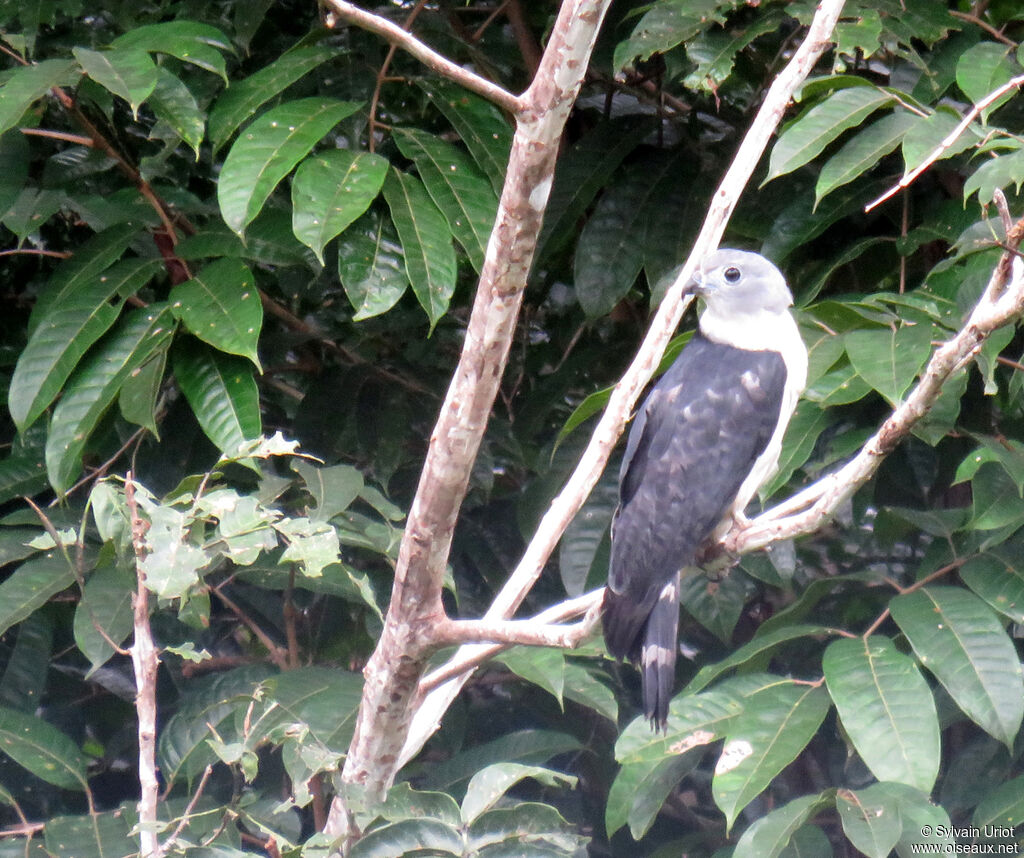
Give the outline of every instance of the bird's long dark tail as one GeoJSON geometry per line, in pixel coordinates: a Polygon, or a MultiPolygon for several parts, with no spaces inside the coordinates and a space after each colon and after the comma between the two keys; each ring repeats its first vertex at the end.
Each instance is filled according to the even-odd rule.
{"type": "Polygon", "coordinates": [[[642,688],[645,714],[655,728],[665,729],[667,720],[669,704],[674,686],[679,612],[679,575],[677,574],[663,588],[647,620],[640,661],[642,678],[642,688]]]}

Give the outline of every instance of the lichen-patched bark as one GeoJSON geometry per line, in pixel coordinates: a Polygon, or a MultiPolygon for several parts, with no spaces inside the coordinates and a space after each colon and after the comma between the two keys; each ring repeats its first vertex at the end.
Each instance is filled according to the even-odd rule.
{"type": "MultiPolygon", "coordinates": [[[[551,185],[560,137],[583,77],[596,36],[610,0],[568,0],[562,6],[533,85],[518,100],[517,125],[506,178],[460,359],[435,426],[400,550],[391,601],[382,636],[364,671],[365,685],[355,730],[341,778],[343,786],[354,785],[370,803],[383,797],[393,781],[427,656],[437,643],[435,631],[444,621],[441,592],[453,531],[471,471],[503,373],[551,185]]],[[[326,831],[341,836],[355,834],[342,802],[335,799],[326,831]]]]}

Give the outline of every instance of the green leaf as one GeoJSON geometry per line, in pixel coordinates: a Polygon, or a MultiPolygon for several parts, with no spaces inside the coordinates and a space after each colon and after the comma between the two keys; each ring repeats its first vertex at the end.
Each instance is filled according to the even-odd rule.
{"type": "Polygon", "coordinates": [[[903,395],[913,383],[930,356],[932,329],[929,324],[919,323],[914,325],[904,324],[896,329],[867,329],[851,331],[845,335],[845,347],[851,363],[862,378],[894,406],[899,404],[903,395]]]}
{"type": "Polygon", "coordinates": [[[687,59],[698,66],[683,79],[683,84],[687,89],[715,94],[732,73],[737,54],[762,35],[775,31],[785,18],[779,9],[767,10],[749,25],[734,29],[715,28],[703,31],[686,46],[687,59]]]}
{"type": "Polygon", "coordinates": [[[996,610],[1018,623],[1024,623],[1024,569],[1021,565],[1021,546],[1016,541],[968,559],[960,570],[960,577],[967,586],[996,610]]]}
{"type": "Polygon", "coordinates": [[[627,293],[635,281],[644,261],[644,245],[640,239],[646,232],[649,218],[659,216],[660,207],[652,205],[665,179],[679,169],[681,154],[674,154],[639,164],[626,171],[601,197],[579,237],[574,259],[574,280],[577,299],[588,317],[595,318],[609,313],[627,293]]]}
{"type": "Polygon", "coordinates": [[[455,287],[457,269],[451,234],[446,220],[417,179],[393,168],[385,180],[383,191],[402,244],[405,258],[406,271],[414,292],[430,321],[431,330],[447,309],[455,287]]]}
{"type": "Polygon", "coordinates": [[[338,266],[339,278],[354,309],[353,321],[359,321],[387,312],[401,299],[409,285],[402,249],[393,222],[379,212],[371,211],[361,218],[343,234],[338,243],[338,266]]]}
{"type": "MultiPolygon", "coordinates": [[[[902,149],[905,165],[905,176],[925,161],[960,123],[961,118],[957,112],[941,108],[927,118],[919,118],[906,133],[903,140],[902,149]]],[[[938,160],[949,158],[975,146],[980,138],[980,134],[974,127],[970,127],[938,155],[938,160]]]]}
{"type": "Polygon", "coordinates": [[[938,772],[940,752],[939,726],[932,693],[913,660],[897,651],[889,639],[875,635],[867,639],[841,639],[830,644],[823,655],[823,669],[828,689],[837,707],[843,726],[863,761],[879,780],[904,783],[930,793],[938,772]]]}
{"type": "Polygon", "coordinates": [[[916,121],[915,115],[905,110],[897,110],[859,131],[846,142],[835,155],[825,162],[818,177],[815,189],[815,205],[831,191],[854,180],[872,168],[885,156],[899,146],[905,133],[916,121]]]}
{"type": "Polygon", "coordinates": [[[972,494],[972,514],[968,525],[975,530],[995,530],[1024,520],[1024,501],[1021,497],[1017,484],[1001,464],[994,462],[983,462],[971,482],[972,494]]]}
{"type": "Polygon", "coordinates": [[[324,46],[310,46],[297,48],[286,53],[277,60],[246,78],[232,82],[230,87],[219,97],[210,113],[208,125],[209,138],[216,153],[239,127],[253,116],[260,107],[311,70],[337,56],[335,48],[324,46]]]}
{"type": "Polygon", "coordinates": [[[960,588],[945,586],[932,586],[899,596],[889,603],[892,616],[909,640],[922,663],[933,673],[964,712],[988,733],[1011,749],[1024,715],[1024,686],[1020,661],[1012,642],[990,608],[974,595],[960,588]]]}
{"type": "Polygon", "coordinates": [[[74,583],[74,575],[66,559],[57,551],[51,551],[27,560],[0,584],[0,634],[25,619],[49,600],[52,596],[74,583]]]}
{"type": "Polygon", "coordinates": [[[220,259],[206,266],[193,279],[172,288],[169,298],[172,312],[192,334],[223,352],[248,358],[261,370],[257,347],[263,319],[263,310],[252,273],[245,264],[235,259],[220,259]]]}
{"type": "Polygon", "coordinates": [[[771,152],[768,173],[762,185],[779,176],[789,173],[810,162],[847,129],[857,127],[872,113],[893,103],[893,97],[882,90],[868,87],[856,87],[840,90],[806,111],[781,133],[771,152]]]}
{"type": "Polygon", "coordinates": [[[862,790],[841,789],[837,792],[836,802],[845,835],[858,850],[871,858],[886,858],[900,839],[903,831],[903,824],[893,792],[893,784],[877,783],[862,790]]]}
{"type": "Polygon", "coordinates": [[[363,490],[364,482],[362,474],[353,466],[342,464],[329,467],[318,467],[301,459],[295,458],[290,465],[302,478],[315,503],[309,514],[312,521],[327,521],[348,508],[363,490]]]}
{"type": "Polygon", "coordinates": [[[565,678],[565,658],[562,650],[550,647],[537,647],[517,646],[499,654],[496,658],[514,673],[551,693],[562,706],[565,678]]]}
{"type": "Polygon", "coordinates": [[[975,809],[971,822],[977,827],[994,826],[1003,826],[1013,828],[1024,822],[1024,775],[1000,784],[985,796],[975,809]]]}
{"type": "Polygon", "coordinates": [[[46,690],[50,661],[53,656],[53,643],[54,623],[49,611],[35,611],[18,625],[16,643],[11,652],[0,682],[0,704],[33,715],[38,712],[46,690]]]}
{"type": "Polygon", "coordinates": [[[145,428],[158,438],[157,413],[158,400],[165,373],[167,353],[167,348],[162,348],[137,370],[126,379],[118,396],[118,403],[121,415],[125,420],[145,428]]]}
{"type": "Polygon", "coordinates": [[[605,817],[606,830],[609,836],[628,823],[632,837],[638,841],[647,833],[668,796],[680,782],[700,761],[700,755],[669,756],[659,761],[623,765],[620,769],[608,793],[605,817]]]}
{"type": "Polygon", "coordinates": [[[731,669],[745,664],[756,657],[773,651],[781,644],[795,639],[836,634],[836,630],[825,626],[797,624],[782,627],[763,633],[759,633],[746,644],[735,650],[731,655],[715,664],[704,666],[689,683],[684,690],[684,694],[694,694],[701,691],[722,674],[731,669]]]}
{"type": "Polygon", "coordinates": [[[307,158],[298,166],[292,183],[293,229],[297,238],[312,249],[322,265],[323,259],[322,251],[326,243],[350,226],[359,216],[363,214],[379,193],[387,173],[388,163],[384,158],[370,153],[333,150],[307,158]]]}
{"type": "MultiPolygon", "coordinates": [[[[60,855],[70,857],[69,844],[73,844],[73,858],[131,858],[139,852],[134,838],[129,836],[130,824],[122,810],[115,811],[78,816],[58,816],[48,819],[44,826],[43,833],[48,856],[60,855]]],[[[206,858],[237,858],[233,856],[217,854],[206,858]]]]}
{"type": "Polygon", "coordinates": [[[746,698],[744,710],[730,723],[725,744],[716,766],[712,787],[715,802],[725,815],[727,830],[731,828],[741,810],[766,788],[776,775],[798,755],[814,735],[830,708],[829,695],[821,688],[781,681],[746,698]]]}
{"type": "Polygon", "coordinates": [[[656,53],[664,53],[682,43],[691,39],[698,33],[716,23],[724,23],[724,10],[722,4],[713,0],[665,0],[650,6],[640,19],[629,38],[619,43],[615,49],[612,64],[615,71],[632,66],[635,60],[646,60],[656,53]]]}
{"type": "Polygon", "coordinates": [[[145,51],[125,48],[99,52],[76,46],[72,52],[90,78],[116,95],[127,101],[136,117],[140,106],[153,92],[157,84],[157,67],[145,51]]]}
{"type": "Polygon", "coordinates": [[[188,20],[176,20],[136,27],[119,37],[112,44],[113,48],[166,54],[218,75],[227,83],[226,65],[222,52],[235,53],[231,40],[220,30],[207,24],[188,20]]]}
{"type": "Polygon", "coordinates": [[[156,85],[152,94],[147,101],[157,118],[167,123],[184,142],[192,148],[198,161],[199,149],[205,133],[204,115],[188,87],[177,77],[161,65],[157,70],[158,74],[156,85]]]}
{"type": "Polygon", "coordinates": [[[57,492],[62,493],[68,489],[80,470],[82,453],[90,435],[101,417],[117,396],[126,379],[168,341],[175,329],[168,306],[155,304],[134,311],[123,318],[120,323],[81,364],[66,386],[62,397],[54,411],[46,447],[46,462],[49,479],[57,492]]]}
{"type": "Polygon", "coordinates": [[[974,191],[978,191],[978,200],[983,206],[993,201],[995,189],[1004,189],[1013,184],[1018,193],[1024,181],[1024,147],[1004,153],[985,161],[968,177],[964,185],[963,194],[965,202],[974,191]]]}
{"type": "MultiPolygon", "coordinates": [[[[981,42],[965,51],[958,61],[956,68],[957,85],[970,101],[977,104],[995,90],[1007,83],[1013,76],[1015,72],[1014,66],[1009,57],[1012,48],[992,42],[981,42]]],[[[1011,90],[983,111],[981,117],[983,123],[987,123],[989,114],[1014,96],[1015,92],[1011,90]]]]}
{"type": "Polygon", "coordinates": [[[297,240],[292,229],[291,218],[287,213],[270,209],[263,212],[247,229],[244,242],[225,226],[212,226],[181,241],[176,248],[177,255],[186,260],[226,257],[246,259],[261,265],[285,266],[306,265],[314,271],[318,271],[318,264],[313,253],[297,240]]]}
{"type": "Polygon", "coordinates": [[[767,499],[785,485],[797,470],[810,458],[818,439],[830,424],[828,415],[815,403],[808,401],[801,401],[798,405],[785,433],[776,474],[759,489],[759,496],[763,499],[767,499]]]}
{"type": "Polygon", "coordinates": [[[63,192],[40,190],[33,188],[24,188],[2,216],[3,225],[18,237],[19,245],[49,221],[52,216],[60,210],[67,200],[63,192]]]}
{"type": "Polygon", "coordinates": [[[205,434],[223,454],[230,455],[247,441],[259,437],[262,431],[258,389],[249,363],[237,357],[212,351],[205,347],[175,349],[173,355],[173,371],[184,394],[205,434]]]}
{"type": "Polygon", "coordinates": [[[109,641],[119,645],[131,634],[133,626],[132,597],[135,591],[135,582],[133,576],[118,566],[111,564],[101,566],[89,577],[74,616],[73,628],[76,644],[92,665],[90,673],[107,662],[114,654],[114,648],[109,641]]]}
{"type": "MultiPolygon", "coordinates": [[[[29,175],[29,162],[30,154],[26,135],[16,131],[8,134],[0,133],[0,212],[6,212],[15,202],[22,192],[29,175]]],[[[7,92],[5,87],[4,96],[0,101],[0,114],[6,106],[7,92]]],[[[10,86],[10,80],[5,86],[10,86]]]]}
{"type": "Polygon", "coordinates": [[[623,160],[637,145],[650,130],[650,125],[615,119],[600,124],[584,136],[559,158],[556,167],[554,182],[550,193],[538,244],[537,260],[543,261],[576,234],[577,225],[597,195],[623,160]]]}
{"type": "Polygon", "coordinates": [[[401,855],[424,854],[446,858],[463,854],[463,838],[459,829],[438,820],[420,818],[391,823],[372,830],[357,841],[348,853],[351,858],[390,858],[401,855]]]}
{"type": "Polygon", "coordinates": [[[487,176],[496,194],[501,192],[512,141],[512,130],[508,121],[499,108],[482,98],[471,93],[454,83],[441,79],[425,79],[416,82],[451,124],[472,155],[477,165],[487,176]]]}
{"type": "Polygon", "coordinates": [[[795,832],[825,804],[831,794],[823,793],[818,795],[803,796],[769,812],[755,821],[744,833],[737,844],[732,858],[777,858],[789,843],[795,832]]]}
{"type": "Polygon", "coordinates": [[[218,199],[222,216],[229,227],[240,236],[259,213],[278,184],[338,122],[355,112],[361,106],[357,103],[323,98],[307,98],[283,104],[269,111],[250,123],[234,144],[225,159],[218,183],[218,199]]]}
{"type": "MultiPolygon", "coordinates": [[[[599,562],[603,549],[606,555],[609,538],[609,528],[619,499],[618,475],[608,467],[582,507],[567,527],[559,545],[559,573],[567,594],[571,596],[583,595],[595,563],[599,562]]],[[[607,555],[605,561],[600,581],[607,572],[607,555]]]]}
{"type": "Polygon", "coordinates": [[[71,739],[50,724],[31,714],[0,706],[0,749],[20,765],[46,782],[65,789],[78,790],[87,790],[86,771],[87,760],[71,739]]]}
{"type": "Polygon", "coordinates": [[[53,401],[90,347],[113,325],[119,315],[120,303],[111,303],[118,296],[132,294],[148,282],[161,268],[159,260],[129,259],[89,278],[76,278],[76,288],[56,304],[48,303],[46,312],[40,319],[20,357],[10,384],[9,405],[12,417],[21,431],[27,429],[53,401]]]}
{"type": "Polygon", "coordinates": [[[516,763],[498,763],[489,766],[474,775],[471,779],[461,806],[463,822],[471,823],[492,807],[513,786],[526,778],[532,778],[548,786],[567,785],[573,787],[578,778],[543,767],[524,765],[516,763]]]}
{"type": "Polygon", "coordinates": [[[0,100],[0,134],[18,124],[26,110],[38,99],[48,94],[53,87],[71,83],[78,78],[76,64],[68,60],[50,59],[31,65],[18,68],[3,83],[3,96],[0,100]]]}
{"type": "Polygon", "coordinates": [[[396,129],[395,140],[402,154],[415,163],[419,176],[431,198],[446,218],[452,234],[466,252],[475,270],[480,273],[497,212],[498,200],[488,180],[467,155],[452,145],[434,136],[415,129],[396,129]]]}
{"type": "Polygon", "coordinates": [[[51,277],[44,291],[38,297],[29,322],[29,336],[33,333],[43,319],[48,317],[52,309],[60,307],[73,300],[76,293],[98,277],[123,255],[124,251],[139,232],[139,226],[125,222],[95,235],[77,247],[72,258],[62,263],[51,277]]]}
{"type": "Polygon", "coordinates": [[[14,498],[22,496],[32,496],[43,490],[48,484],[44,465],[37,457],[15,454],[0,460],[0,502],[5,503],[14,498]]]}

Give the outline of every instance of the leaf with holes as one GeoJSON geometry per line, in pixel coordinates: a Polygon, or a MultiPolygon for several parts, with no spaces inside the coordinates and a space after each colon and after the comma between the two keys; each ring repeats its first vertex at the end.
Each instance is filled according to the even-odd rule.
{"type": "Polygon", "coordinates": [[[241,237],[247,225],[259,214],[270,195],[281,181],[338,122],[355,112],[360,107],[358,103],[322,98],[308,98],[282,104],[254,120],[237,139],[225,159],[218,183],[218,199],[223,219],[233,231],[241,237]]]}
{"type": "Polygon", "coordinates": [[[263,310],[251,271],[240,260],[227,258],[215,261],[206,266],[192,279],[173,288],[169,297],[172,313],[179,318],[190,332],[221,351],[248,358],[260,369],[257,347],[263,319],[263,310]]]}
{"type": "Polygon", "coordinates": [[[46,446],[47,471],[52,485],[59,494],[66,491],[80,470],[82,453],[90,435],[101,417],[116,398],[124,381],[170,339],[174,329],[174,322],[167,305],[156,304],[134,311],[121,320],[119,324],[77,369],[64,389],[63,396],[54,410],[46,446]]]}
{"type": "Polygon", "coordinates": [[[421,180],[430,196],[446,218],[453,235],[466,252],[477,273],[482,269],[487,246],[497,213],[498,199],[487,179],[466,154],[451,144],[421,130],[396,129],[395,140],[402,154],[415,163],[421,180]]]}
{"type": "Polygon", "coordinates": [[[903,783],[930,793],[938,772],[940,751],[938,718],[932,694],[913,659],[899,652],[889,639],[876,635],[864,640],[859,638],[837,640],[830,644],[823,655],[823,669],[828,689],[837,707],[843,726],[863,761],[879,780],[903,783]]]}
{"type": "Polygon", "coordinates": [[[12,417],[21,432],[30,426],[58,395],[69,377],[91,346],[115,323],[120,311],[120,303],[111,303],[117,296],[132,294],[148,282],[162,268],[159,260],[129,259],[87,279],[76,280],[77,288],[67,294],[60,303],[48,305],[47,312],[39,321],[20,356],[10,383],[9,406],[12,417]]]}
{"type": "Polygon", "coordinates": [[[932,586],[899,596],[889,603],[893,618],[907,637],[921,661],[936,677],[964,712],[988,733],[1011,749],[1024,716],[1024,687],[1021,665],[1012,641],[991,609],[975,595],[958,587],[932,586]]]}
{"type": "Polygon", "coordinates": [[[230,455],[246,441],[257,438],[262,433],[258,391],[249,362],[234,356],[212,351],[208,348],[193,343],[191,347],[184,346],[173,353],[173,371],[206,436],[226,455],[230,455]]]}
{"type": "Polygon", "coordinates": [[[831,706],[828,694],[821,688],[780,680],[775,684],[745,698],[744,709],[729,725],[725,743],[715,769],[712,790],[715,802],[726,816],[727,829],[731,828],[742,809],[765,789],[779,772],[795,759],[814,735],[831,706]]]}
{"type": "Polygon", "coordinates": [[[385,181],[383,191],[402,244],[407,273],[414,292],[429,318],[431,329],[446,311],[455,287],[457,268],[451,232],[444,216],[431,199],[418,179],[392,168],[385,181]]]}
{"type": "Polygon", "coordinates": [[[313,250],[322,265],[323,261],[322,251],[326,243],[343,231],[363,214],[380,192],[389,166],[386,159],[370,153],[335,150],[308,157],[298,166],[292,183],[293,229],[297,238],[313,250]]]}

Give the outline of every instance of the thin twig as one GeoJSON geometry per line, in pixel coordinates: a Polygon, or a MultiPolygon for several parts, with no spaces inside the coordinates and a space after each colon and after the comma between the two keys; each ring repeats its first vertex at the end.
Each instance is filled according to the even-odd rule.
{"type": "Polygon", "coordinates": [[[24,136],[35,136],[69,142],[92,148],[96,146],[95,141],[90,137],[51,130],[26,127],[22,127],[18,129],[24,136]]]}
{"type": "MultiPolygon", "coordinates": [[[[373,93],[370,101],[368,130],[367,139],[368,149],[372,154],[375,150],[376,142],[377,121],[376,117],[381,93],[384,81],[389,80],[387,75],[394,57],[397,50],[397,43],[391,43],[382,65],[378,72],[373,93]]],[[[418,0],[403,24],[402,30],[410,31],[415,20],[426,5],[426,0],[418,0]]]]}
{"type": "Polygon", "coordinates": [[[200,781],[179,822],[172,834],[166,839],[162,845],[162,849],[166,852],[172,848],[191,820],[191,814],[203,792],[213,769],[211,765],[207,765],[204,769],[200,781]]]}
{"type": "Polygon", "coordinates": [[[908,173],[895,185],[865,207],[865,212],[869,212],[911,184],[949,149],[979,115],[988,107],[1008,92],[1024,84],[1024,75],[1018,75],[988,94],[971,108],[960,122],[916,168],[908,173]]]}
{"type": "Polygon", "coordinates": [[[0,251],[0,257],[19,255],[32,255],[65,259],[69,258],[74,254],[66,251],[52,251],[40,249],[28,248],[13,249],[0,251]]]}
{"type": "Polygon", "coordinates": [[[993,26],[976,15],[962,12],[954,10],[950,10],[950,14],[960,19],[973,24],[990,34],[995,39],[1012,48],[1017,48],[1018,44],[1013,40],[1005,35],[1002,31],[997,29],[993,26]]]}
{"type": "Polygon", "coordinates": [[[288,659],[287,652],[280,647],[235,603],[225,594],[220,586],[213,586],[214,591],[221,600],[243,623],[257,637],[267,650],[270,657],[274,664],[283,671],[288,670],[288,659]]]}
{"type": "MultiPolygon", "coordinates": [[[[497,85],[465,69],[438,53],[394,23],[378,15],[371,13],[343,0],[324,0],[324,5],[337,16],[383,38],[403,49],[433,71],[458,83],[466,89],[483,97],[512,114],[518,114],[522,106],[520,99],[497,85]]],[[[329,16],[327,25],[334,26],[329,16]]]]}

